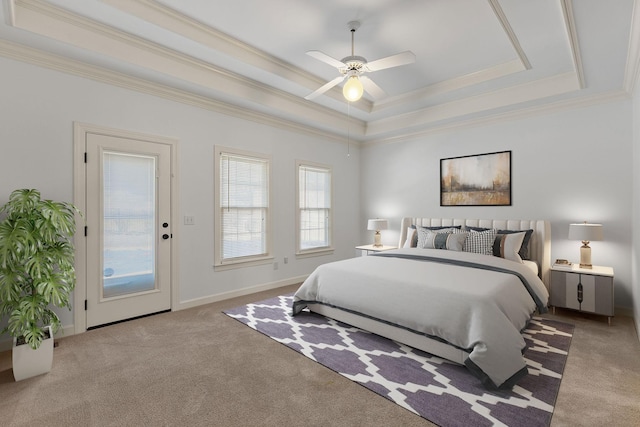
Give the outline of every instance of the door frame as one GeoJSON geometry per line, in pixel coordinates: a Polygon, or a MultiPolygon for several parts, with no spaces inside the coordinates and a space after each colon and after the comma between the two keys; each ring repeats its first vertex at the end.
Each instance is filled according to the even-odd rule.
{"type": "MultiPolygon", "coordinates": [[[[86,184],[87,182],[85,156],[87,134],[95,134],[132,139],[161,144],[170,145],[171,159],[170,207],[171,220],[174,225],[172,231],[170,263],[171,267],[170,287],[171,299],[171,310],[174,311],[179,305],[179,288],[178,284],[179,272],[179,221],[178,166],[178,139],[134,132],[78,122],[73,122],[74,153],[74,175],[73,184],[74,203],[84,214],[87,210],[86,184]]],[[[81,218],[77,224],[77,231],[74,238],[75,250],[75,265],[77,281],[73,295],[73,307],[74,335],[87,331],[87,320],[85,307],[87,279],[87,242],[84,233],[85,220],[81,218]]]]}

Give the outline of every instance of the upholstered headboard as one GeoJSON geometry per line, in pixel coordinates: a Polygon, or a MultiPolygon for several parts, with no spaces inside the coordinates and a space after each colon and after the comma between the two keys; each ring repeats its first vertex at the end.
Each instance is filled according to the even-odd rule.
{"type": "Polygon", "coordinates": [[[402,247],[407,237],[407,230],[411,225],[430,226],[465,226],[491,228],[507,230],[526,230],[530,229],[534,230],[530,242],[530,248],[531,260],[537,262],[539,267],[539,275],[546,287],[549,288],[550,268],[551,264],[550,251],[550,225],[549,221],[541,220],[500,220],[490,219],[486,220],[468,219],[415,218],[406,217],[401,221],[400,237],[398,247],[402,247]]]}

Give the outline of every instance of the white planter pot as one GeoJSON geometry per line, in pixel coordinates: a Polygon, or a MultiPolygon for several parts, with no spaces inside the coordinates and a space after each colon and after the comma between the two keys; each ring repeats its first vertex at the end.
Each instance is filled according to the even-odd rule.
{"type": "Polygon", "coordinates": [[[16,345],[18,339],[14,338],[13,350],[12,352],[13,372],[15,380],[18,381],[49,372],[52,369],[54,341],[51,327],[47,326],[50,338],[43,340],[40,346],[37,350],[33,350],[28,344],[16,345]]]}

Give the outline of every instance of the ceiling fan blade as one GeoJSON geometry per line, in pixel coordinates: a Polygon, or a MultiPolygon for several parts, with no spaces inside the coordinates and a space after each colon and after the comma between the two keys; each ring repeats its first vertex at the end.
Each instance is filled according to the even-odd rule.
{"type": "Polygon", "coordinates": [[[305,97],[306,100],[310,100],[322,94],[343,81],[346,77],[347,76],[339,76],[332,80],[327,83],[312,93],[306,96],[305,97]]]}
{"type": "Polygon", "coordinates": [[[376,71],[394,67],[409,64],[415,62],[416,58],[414,53],[410,51],[407,51],[383,58],[367,63],[366,65],[370,72],[376,71]]]}
{"type": "Polygon", "coordinates": [[[372,80],[366,76],[360,76],[359,78],[363,86],[365,91],[372,95],[374,99],[379,99],[383,98],[387,96],[386,92],[382,89],[372,80]]]}
{"type": "Polygon", "coordinates": [[[328,64],[336,68],[341,68],[346,66],[346,64],[320,51],[316,50],[311,50],[306,52],[308,55],[328,64]]]}

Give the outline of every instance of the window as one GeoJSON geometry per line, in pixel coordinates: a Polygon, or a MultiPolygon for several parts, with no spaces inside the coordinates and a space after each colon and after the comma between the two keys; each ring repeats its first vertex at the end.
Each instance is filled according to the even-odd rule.
{"type": "Polygon", "coordinates": [[[216,248],[215,265],[219,266],[257,261],[265,261],[271,259],[270,240],[270,193],[269,189],[270,177],[270,158],[259,154],[246,153],[226,148],[216,147],[217,180],[215,190],[216,230],[216,248]]]}
{"type": "Polygon", "coordinates": [[[306,162],[297,162],[297,254],[318,253],[332,251],[332,213],[331,209],[332,199],[332,173],[331,168],[306,162]]]}

